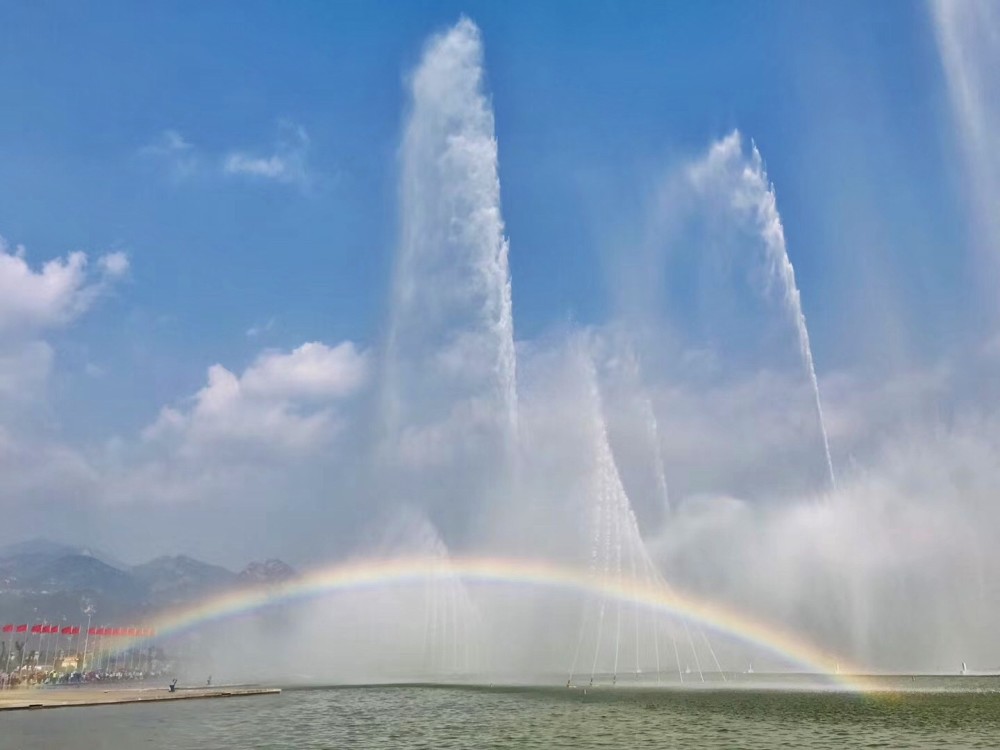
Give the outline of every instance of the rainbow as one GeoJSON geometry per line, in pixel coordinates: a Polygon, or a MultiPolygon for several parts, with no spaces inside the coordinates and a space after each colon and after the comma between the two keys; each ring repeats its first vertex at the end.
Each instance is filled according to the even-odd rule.
{"type": "Polygon", "coordinates": [[[864,670],[826,651],[793,632],[702,598],[668,589],[665,585],[597,576],[588,571],[547,561],[493,557],[466,557],[449,559],[422,557],[353,560],[314,570],[278,586],[239,589],[161,614],[155,623],[159,636],[174,636],[206,624],[249,613],[282,603],[308,599],[331,593],[458,579],[466,583],[515,585],[579,592],[637,605],[659,613],[688,620],[760,648],[808,672],[826,676],[835,684],[847,690],[865,691],[871,688],[861,674],[864,670]]]}

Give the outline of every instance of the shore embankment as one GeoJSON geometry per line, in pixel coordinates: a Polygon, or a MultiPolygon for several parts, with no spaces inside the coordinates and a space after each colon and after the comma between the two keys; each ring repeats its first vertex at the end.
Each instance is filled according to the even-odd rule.
{"type": "Polygon", "coordinates": [[[168,688],[104,688],[86,687],[28,688],[0,691],[0,711],[41,709],[129,704],[149,702],[273,695],[281,693],[281,689],[244,686],[221,686],[214,688],[209,687],[187,688],[180,687],[172,693],[168,688]]]}

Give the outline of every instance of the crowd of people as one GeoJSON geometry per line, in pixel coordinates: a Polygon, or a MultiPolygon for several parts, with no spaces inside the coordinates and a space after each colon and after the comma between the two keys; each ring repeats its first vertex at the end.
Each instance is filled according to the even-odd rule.
{"type": "Polygon", "coordinates": [[[76,671],[48,670],[26,668],[9,672],[0,672],[0,690],[23,687],[70,685],[90,685],[129,682],[138,682],[165,677],[165,672],[155,669],[129,669],[125,668],[96,670],[84,672],[76,671]]]}

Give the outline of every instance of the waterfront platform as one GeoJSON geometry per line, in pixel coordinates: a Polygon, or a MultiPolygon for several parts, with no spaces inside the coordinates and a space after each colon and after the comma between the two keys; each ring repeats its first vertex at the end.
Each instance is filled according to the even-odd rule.
{"type": "Polygon", "coordinates": [[[280,694],[281,689],[246,686],[185,688],[179,686],[175,692],[170,692],[167,687],[146,688],[107,688],[82,686],[55,688],[26,688],[0,691],[0,711],[130,704],[147,702],[258,696],[280,694]]]}

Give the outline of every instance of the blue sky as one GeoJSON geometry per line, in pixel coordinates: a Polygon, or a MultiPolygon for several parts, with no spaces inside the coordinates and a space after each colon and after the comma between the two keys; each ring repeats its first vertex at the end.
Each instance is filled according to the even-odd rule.
{"type": "Polygon", "coordinates": [[[161,410],[198,392],[214,362],[240,372],[265,349],[291,350],[307,341],[352,341],[365,350],[381,341],[398,226],[398,148],[407,105],[405,85],[427,39],[466,13],[482,30],[488,88],[495,109],[504,217],[509,238],[517,337],[529,340],[568,322],[598,325],[615,316],[612,270],[638,243],[650,196],[664,173],[736,127],[759,146],[775,189],[821,372],[863,365],[891,369],[934,360],[952,349],[975,344],[991,311],[981,295],[963,293],[977,278],[960,187],[963,177],[946,81],[929,9],[913,2],[790,3],[288,3],[238,2],[108,3],[15,2],[0,6],[0,233],[11,246],[24,245],[32,268],[75,250],[127,253],[130,272],[83,314],[45,334],[56,356],[43,401],[28,422],[78,448],[138,434],[161,410]]]}

